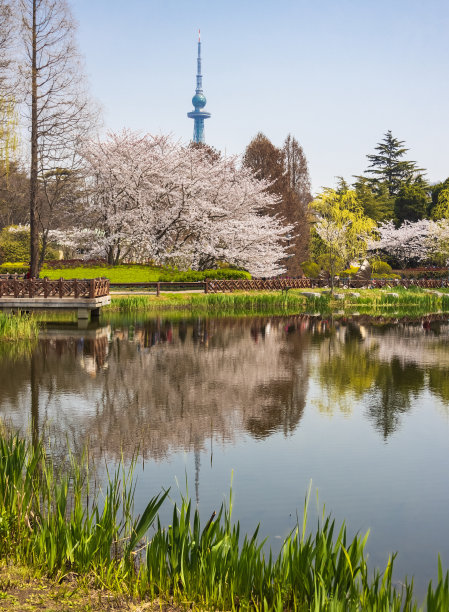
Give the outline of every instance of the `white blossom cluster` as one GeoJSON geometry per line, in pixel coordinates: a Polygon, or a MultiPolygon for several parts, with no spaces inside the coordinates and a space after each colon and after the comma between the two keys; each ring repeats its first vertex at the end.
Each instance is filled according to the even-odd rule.
{"type": "Polygon", "coordinates": [[[368,251],[381,251],[391,256],[404,266],[414,261],[424,262],[428,260],[435,254],[437,247],[436,233],[439,226],[436,222],[427,219],[423,219],[415,222],[406,221],[400,226],[396,228],[393,222],[389,221],[381,224],[377,229],[379,239],[371,241],[368,246],[368,251]]]}
{"type": "Polygon", "coordinates": [[[139,135],[129,131],[109,134],[106,142],[91,142],[84,151],[87,195],[81,227],[59,236],[59,241],[67,246],[71,244],[89,256],[103,256],[114,262],[124,259],[151,260],[156,263],[176,265],[180,268],[206,269],[221,261],[244,268],[257,276],[274,276],[284,271],[280,262],[285,256],[285,243],[293,228],[282,223],[282,219],[264,213],[278,204],[277,197],[267,192],[268,182],[255,178],[249,169],[239,166],[237,157],[221,157],[212,155],[206,149],[182,146],[166,136],[139,135]]]}

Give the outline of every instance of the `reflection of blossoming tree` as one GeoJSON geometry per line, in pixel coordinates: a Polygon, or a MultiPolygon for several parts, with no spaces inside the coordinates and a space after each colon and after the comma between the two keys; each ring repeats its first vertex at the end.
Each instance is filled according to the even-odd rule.
{"type": "MultiPolygon", "coordinates": [[[[218,321],[197,320],[193,323],[150,322],[133,330],[132,339],[122,326],[115,331],[113,340],[109,345],[105,364],[104,337],[81,342],[75,338],[57,340],[52,336],[40,343],[35,360],[40,402],[39,426],[48,425],[50,434],[63,450],[67,436],[74,447],[80,450],[88,441],[93,454],[105,453],[111,457],[132,456],[138,446],[143,457],[162,459],[179,450],[190,451],[203,449],[210,438],[219,443],[229,443],[247,432],[258,438],[265,438],[278,431],[287,436],[295,430],[302,416],[307,391],[308,369],[303,359],[309,340],[308,335],[297,331],[295,324],[286,331],[281,321],[256,321],[258,336],[249,330],[248,320],[218,321]]],[[[15,427],[26,427],[29,417],[29,359],[24,358],[13,365],[0,363],[0,411],[11,416],[15,427]]]]}

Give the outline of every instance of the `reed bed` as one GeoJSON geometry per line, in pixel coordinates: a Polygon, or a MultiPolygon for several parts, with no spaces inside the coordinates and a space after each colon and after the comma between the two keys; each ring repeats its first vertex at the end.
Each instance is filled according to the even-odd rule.
{"type": "Polygon", "coordinates": [[[401,287],[390,290],[360,290],[358,298],[353,291],[341,291],[338,299],[328,294],[323,294],[318,297],[306,295],[299,290],[290,290],[287,294],[280,292],[244,292],[209,294],[189,294],[153,296],[129,296],[113,297],[111,306],[104,308],[105,312],[120,312],[124,313],[143,312],[161,312],[169,310],[182,310],[202,314],[208,313],[215,316],[223,315],[268,314],[274,315],[297,314],[304,312],[313,312],[321,314],[329,314],[334,310],[343,310],[349,314],[353,310],[361,306],[366,314],[371,309],[373,314],[378,314],[381,310],[385,312],[394,307],[402,312],[409,310],[411,314],[416,312],[425,313],[449,312],[449,293],[425,291],[414,287],[407,289],[401,287]]]}
{"type": "Polygon", "coordinates": [[[177,309],[181,308],[188,309],[189,305],[188,295],[184,294],[165,295],[159,298],[152,295],[144,296],[112,296],[110,305],[103,307],[102,312],[121,312],[150,311],[177,309]]]}
{"type": "MultiPolygon", "coordinates": [[[[413,593],[413,582],[406,582],[396,589],[393,580],[394,557],[390,558],[384,571],[369,572],[364,551],[368,534],[348,539],[345,526],[337,530],[335,522],[324,514],[312,534],[307,527],[307,495],[302,520],[285,540],[280,552],[275,558],[258,536],[258,526],[252,535],[241,534],[239,524],[232,521],[232,490],[229,501],[203,525],[188,496],[183,496],[179,505],[174,504],[171,525],[161,525],[158,513],[161,505],[167,502],[168,491],[153,497],[140,517],[133,518],[134,483],[131,469],[127,472],[122,465],[109,478],[104,491],[91,492],[89,464],[85,455],[81,461],[70,457],[64,469],[56,469],[41,443],[33,445],[15,435],[4,433],[0,434],[0,557],[8,562],[31,565],[61,581],[69,571],[87,579],[92,584],[160,602],[171,600],[194,609],[223,610],[342,610],[418,610],[413,593]]],[[[429,611],[449,609],[449,576],[444,574],[439,561],[437,585],[429,584],[425,605],[429,611]]]]}
{"type": "Polygon", "coordinates": [[[312,309],[320,311],[327,311],[329,307],[329,296],[310,297],[306,296],[299,291],[290,291],[286,294],[281,292],[238,292],[234,293],[165,295],[159,297],[151,296],[141,296],[113,297],[111,305],[105,308],[105,312],[119,311],[120,312],[175,310],[183,309],[195,312],[217,314],[252,314],[256,313],[277,314],[288,314],[301,312],[305,309],[312,309]]]}
{"type": "Polygon", "coordinates": [[[0,311],[0,341],[17,341],[26,340],[28,341],[37,339],[39,328],[39,320],[33,316],[22,314],[5,314],[0,311]]]}

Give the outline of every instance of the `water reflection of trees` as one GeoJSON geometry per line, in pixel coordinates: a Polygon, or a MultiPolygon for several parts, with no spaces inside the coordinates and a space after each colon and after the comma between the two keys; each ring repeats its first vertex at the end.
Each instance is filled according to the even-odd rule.
{"type": "Polygon", "coordinates": [[[376,327],[353,321],[335,323],[332,327],[332,333],[322,342],[317,370],[319,382],[327,396],[327,406],[339,406],[344,409],[363,397],[366,401],[367,414],[376,429],[387,439],[398,427],[401,415],[409,411],[418,395],[426,386],[444,401],[449,401],[449,356],[445,339],[449,334],[449,326],[441,321],[431,321],[426,318],[422,322],[413,324],[387,325],[376,327]]]}
{"type": "Polygon", "coordinates": [[[53,440],[67,433],[72,444],[78,447],[89,438],[92,447],[114,453],[132,453],[138,444],[143,456],[163,457],[175,450],[201,449],[211,437],[223,441],[230,441],[244,431],[256,437],[265,437],[277,431],[287,435],[297,427],[304,409],[308,375],[303,355],[308,343],[304,326],[291,319],[287,323],[277,319],[197,321],[175,323],[158,320],[141,325],[119,326],[98,337],[43,337],[31,360],[26,358],[12,366],[7,362],[0,366],[0,375],[5,382],[0,391],[0,405],[8,406],[12,422],[19,426],[31,415],[20,407],[32,405],[32,422],[52,432],[53,440]],[[39,387],[39,403],[35,398],[39,387]]]}
{"type": "Polygon", "coordinates": [[[213,441],[232,442],[243,433],[261,439],[277,433],[287,436],[297,428],[303,415],[310,374],[318,381],[323,406],[330,413],[338,407],[351,411],[354,403],[363,401],[368,419],[386,440],[399,426],[401,417],[409,411],[419,393],[426,387],[443,402],[449,403],[449,356],[446,342],[449,332],[447,323],[424,322],[418,325],[372,326],[363,321],[335,321],[299,316],[289,318],[194,320],[174,322],[160,319],[141,323],[126,323],[84,332],[75,330],[48,330],[33,353],[15,354],[13,359],[0,356],[0,411],[15,427],[32,428],[33,438],[45,429],[55,445],[58,441],[64,447],[67,436],[72,446],[79,449],[89,440],[94,451],[117,455],[123,450],[128,457],[138,446],[143,456],[162,458],[177,450],[201,450],[213,441]]]}

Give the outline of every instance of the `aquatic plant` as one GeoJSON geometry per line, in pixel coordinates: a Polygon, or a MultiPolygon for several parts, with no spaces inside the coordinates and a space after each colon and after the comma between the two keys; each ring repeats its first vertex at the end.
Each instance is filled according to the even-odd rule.
{"type": "Polygon", "coordinates": [[[19,313],[14,315],[0,312],[0,341],[32,340],[37,338],[39,330],[39,322],[36,317],[19,313]]]}
{"type": "MultiPolygon", "coordinates": [[[[57,470],[40,441],[33,445],[15,435],[0,431],[0,557],[9,561],[31,565],[61,580],[70,571],[89,579],[92,583],[143,597],[158,598],[160,603],[171,598],[189,607],[226,610],[417,610],[412,582],[406,582],[397,590],[392,580],[394,556],[390,558],[384,571],[369,572],[365,552],[368,534],[349,539],[344,524],[338,531],[334,520],[323,514],[314,532],[307,528],[308,494],[304,506],[303,518],[285,540],[278,556],[266,551],[265,541],[259,538],[259,527],[250,535],[241,535],[239,523],[232,522],[232,489],[229,501],[203,525],[187,494],[174,507],[170,526],[162,526],[158,513],[168,494],[168,490],[152,498],[140,517],[133,517],[133,501],[135,489],[131,468],[126,472],[123,463],[108,478],[105,491],[91,490],[88,455],[76,458],[69,455],[68,464],[57,470]],[[151,538],[143,539],[151,526],[151,538]]],[[[444,574],[439,560],[436,587],[429,583],[426,601],[427,611],[448,609],[449,598],[449,574],[444,574]]]]}
{"type": "Polygon", "coordinates": [[[290,290],[287,294],[279,291],[273,292],[247,292],[204,294],[165,294],[159,297],[151,296],[113,296],[111,306],[105,308],[104,312],[118,311],[122,312],[145,311],[157,311],[175,309],[181,309],[204,313],[217,314],[252,314],[256,313],[273,314],[287,314],[302,312],[306,309],[322,312],[329,309],[329,295],[321,294],[309,296],[297,291],[290,290]]]}

